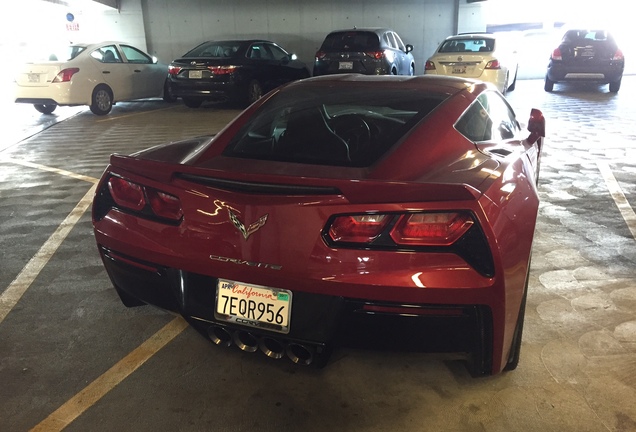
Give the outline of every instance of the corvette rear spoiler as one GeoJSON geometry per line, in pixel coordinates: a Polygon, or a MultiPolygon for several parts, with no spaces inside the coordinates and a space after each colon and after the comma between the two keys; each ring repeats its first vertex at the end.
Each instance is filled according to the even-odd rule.
{"type": "Polygon", "coordinates": [[[346,179],[338,178],[296,177],[272,174],[254,174],[196,167],[150,160],[120,155],[111,155],[111,168],[118,172],[117,168],[161,182],[170,183],[176,179],[240,193],[282,195],[343,195],[350,203],[394,203],[475,200],[481,196],[481,192],[472,186],[461,183],[433,183],[380,181],[372,179],[346,179]]]}

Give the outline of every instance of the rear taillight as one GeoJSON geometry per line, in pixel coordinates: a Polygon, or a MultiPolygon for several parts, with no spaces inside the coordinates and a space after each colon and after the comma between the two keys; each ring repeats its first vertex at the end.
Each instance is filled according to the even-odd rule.
{"type": "Polygon", "coordinates": [[[371,52],[365,52],[366,55],[372,58],[377,60],[381,59],[385,57],[385,52],[383,51],[373,51],[371,52]]]}
{"type": "Polygon", "coordinates": [[[178,197],[172,195],[147,186],[143,186],[120,177],[113,176],[108,179],[108,187],[111,196],[116,205],[124,209],[142,213],[148,206],[153,214],[159,218],[177,221],[181,219],[183,215],[183,211],[178,197]]]}
{"type": "Polygon", "coordinates": [[[390,233],[391,237],[396,244],[401,245],[424,246],[448,246],[453,244],[466,233],[473,223],[472,217],[469,214],[461,212],[441,212],[439,213],[420,213],[402,216],[390,233]]]}
{"type": "Polygon", "coordinates": [[[490,61],[486,64],[485,69],[501,69],[501,66],[499,61],[495,59],[490,61]]]}
{"type": "Polygon", "coordinates": [[[370,244],[383,234],[387,234],[396,246],[450,246],[463,236],[474,223],[471,213],[458,211],[452,212],[437,212],[394,214],[343,215],[335,218],[327,230],[330,241],[336,243],[349,243],[370,244]]]}
{"type": "Polygon", "coordinates": [[[614,61],[624,61],[624,56],[621,50],[619,49],[617,49],[612,59],[614,61]]]}
{"type": "Polygon", "coordinates": [[[80,70],[79,68],[69,68],[63,70],[59,72],[53,80],[52,83],[68,82],[71,80],[72,76],[80,70]]]}
{"type": "Polygon", "coordinates": [[[183,69],[179,66],[174,65],[170,64],[168,68],[168,74],[175,76],[179,74],[179,72],[183,69]]]}
{"type": "Polygon", "coordinates": [[[554,60],[562,60],[562,56],[561,52],[559,48],[555,48],[557,49],[554,49],[551,55],[551,59],[554,60]]]}
{"type": "Polygon", "coordinates": [[[315,60],[318,61],[324,59],[326,55],[326,52],[321,51],[317,51],[315,54],[315,60]]]}
{"type": "Polygon", "coordinates": [[[379,235],[384,230],[391,218],[389,215],[348,215],[336,217],[329,229],[329,237],[336,242],[359,243],[369,243],[379,235]]]}
{"type": "Polygon", "coordinates": [[[436,70],[436,67],[434,62],[429,60],[425,63],[425,70],[436,70]]]}
{"type": "Polygon", "coordinates": [[[209,66],[208,68],[212,74],[217,75],[228,75],[234,73],[237,68],[237,66],[231,65],[227,66],[209,66]]]}

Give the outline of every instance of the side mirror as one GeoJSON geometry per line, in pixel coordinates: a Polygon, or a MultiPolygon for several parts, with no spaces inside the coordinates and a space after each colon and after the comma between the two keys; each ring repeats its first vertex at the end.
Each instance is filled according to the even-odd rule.
{"type": "Polygon", "coordinates": [[[545,137],[545,119],[542,112],[537,109],[532,109],[528,123],[528,131],[530,132],[530,136],[528,137],[528,141],[532,143],[536,142],[540,137],[545,137]]]}
{"type": "Polygon", "coordinates": [[[414,47],[412,46],[414,45],[408,44],[406,46],[406,53],[408,53],[412,51],[413,51],[414,47]]]}
{"type": "Polygon", "coordinates": [[[158,62],[158,60],[156,56],[152,56],[152,62],[153,64],[157,64],[158,62]]]}

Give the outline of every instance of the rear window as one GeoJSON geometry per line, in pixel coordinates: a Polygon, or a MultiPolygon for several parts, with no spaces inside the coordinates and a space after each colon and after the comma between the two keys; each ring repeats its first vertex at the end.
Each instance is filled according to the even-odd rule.
{"type": "Polygon", "coordinates": [[[493,52],[495,45],[495,40],[491,38],[468,38],[466,39],[454,39],[446,41],[443,43],[439,50],[440,53],[457,52],[493,52]]]}
{"type": "Polygon", "coordinates": [[[227,57],[235,57],[240,47],[240,43],[230,42],[208,42],[198,46],[185,54],[184,57],[214,57],[218,58],[227,57]]]}
{"type": "Polygon", "coordinates": [[[563,38],[563,42],[577,43],[588,43],[591,41],[606,41],[613,42],[613,38],[607,31],[603,30],[570,30],[565,33],[563,38]]]}
{"type": "Polygon", "coordinates": [[[280,93],[263,105],[242,129],[224,151],[224,156],[321,165],[363,167],[369,166],[378,160],[403,137],[411,130],[414,125],[438,106],[446,96],[435,94],[423,94],[414,89],[374,88],[367,86],[353,86],[331,89],[318,87],[293,88],[280,93]]]}
{"type": "Polygon", "coordinates": [[[357,31],[349,31],[347,32],[336,32],[328,35],[322,45],[321,50],[326,51],[333,51],[352,52],[372,50],[376,50],[380,48],[379,38],[377,34],[373,32],[357,31]]]}

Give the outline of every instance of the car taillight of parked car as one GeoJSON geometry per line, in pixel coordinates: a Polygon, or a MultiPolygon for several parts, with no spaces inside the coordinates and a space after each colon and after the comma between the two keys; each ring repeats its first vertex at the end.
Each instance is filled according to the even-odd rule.
{"type": "Polygon", "coordinates": [[[123,209],[131,210],[136,212],[140,212],[149,206],[153,214],[157,217],[174,221],[179,221],[183,215],[183,211],[178,197],[169,194],[150,187],[140,185],[126,179],[119,177],[113,176],[108,179],[108,188],[115,204],[123,209]]]}
{"type": "Polygon", "coordinates": [[[433,62],[429,60],[429,61],[426,62],[425,66],[425,70],[436,70],[436,66],[435,66],[434,62],[433,62]]]}
{"type": "Polygon", "coordinates": [[[330,241],[336,244],[343,243],[369,245],[383,234],[388,236],[398,246],[450,246],[463,236],[474,223],[473,219],[470,213],[462,211],[453,211],[451,212],[429,212],[421,213],[387,214],[345,215],[335,217],[329,226],[327,232],[330,241]]]}
{"type": "Polygon", "coordinates": [[[383,51],[373,51],[371,52],[365,52],[366,55],[372,58],[377,60],[381,59],[385,57],[385,52],[383,51]]]}
{"type": "Polygon", "coordinates": [[[621,50],[619,49],[617,49],[612,59],[614,61],[624,61],[624,56],[621,50]]]}
{"type": "Polygon", "coordinates": [[[562,60],[562,56],[561,52],[559,48],[555,48],[557,49],[554,49],[551,55],[551,59],[554,60],[562,60]]]}
{"type": "Polygon", "coordinates": [[[173,65],[169,65],[168,70],[168,74],[175,76],[178,75],[182,68],[178,66],[173,65]]]}
{"type": "Polygon", "coordinates": [[[230,66],[209,66],[208,69],[212,74],[217,75],[228,75],[234,73],[238,67],[239,66],[232,65],[228,65],[230,66]]]}
{"type": "Polygon", "coordinates": [[[80,70],[79,68],[69,68],[61,71],[60,71],[52,81],[53,83],[68,82],[71,80],[72,76],[80,70]]]}
{"type": "Polygon", "coordinates": [[[485,69],[501,69],[501,65],[499,61],[495,59],[490,61],[486,64],[485,69]]]}

